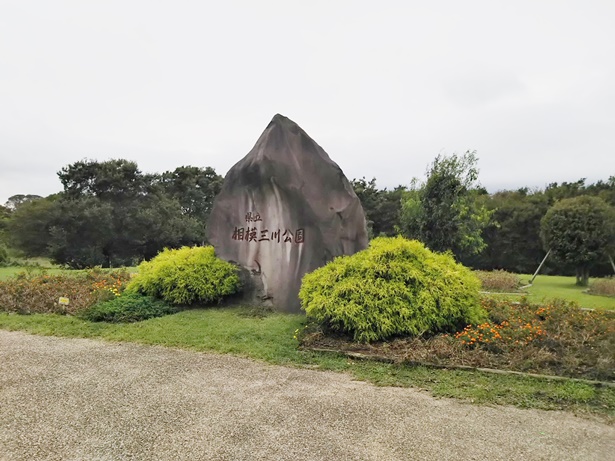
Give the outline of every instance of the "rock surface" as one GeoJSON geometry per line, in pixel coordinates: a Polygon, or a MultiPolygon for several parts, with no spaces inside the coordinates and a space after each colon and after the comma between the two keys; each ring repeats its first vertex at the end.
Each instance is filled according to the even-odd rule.
{"type": "Polygon", "coordinates": [[[262,284],[263,295],[277,310],[298,312],[300,305],[297,296],[303,275],[325,264],[338,255],[349,255],[366,248],[368,242],[365,216],[359,200],[339,166],[331,160],[327,153],[294,122],[279,114],[274,117],[250,152],[227,172],[222,190],[215,200],[208,227],[208,238],[222,259],[235,262],[249,270],[262,284]]]}

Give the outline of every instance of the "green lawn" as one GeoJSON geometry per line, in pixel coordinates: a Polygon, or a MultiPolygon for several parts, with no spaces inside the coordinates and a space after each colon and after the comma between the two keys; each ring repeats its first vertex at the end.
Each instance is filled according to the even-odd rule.
{"type": "MultiPolygon", "coordinates": [[[[76,274],[84,272],[79,270],[74,270],[64,269],[57,266],[47,265],[42,267],[33,266],[23,267],[25,266],[5,267],[0,267],[0,280],[4,280],[16,275],[21,272],[26,272],[31,271],[35,273],[44,271],[47,274],[56,274],[63,273],[76,274]]],[[[132,273],[136,271],[136,267],[130,267],[125,269],[132,273]]]]}
{"type": "MultiPolygon", "coordinates": [[[[41,269],[33,267],[26,267],[18,266],[16,267],[0,267],[0,280],[4,280],[13,276],[21,272],[28,271],[41,271],[41,269]]],[[[44,268],[45,272],[49,274],[55,274],[60,273],[66,270],[59,268],[55,267],[53,268],[44,268]]]]}
{"type": "MultiPolygon", "coordinates": [[[[581,307],[587,308],[615,310],[615,298],[592,295],[583,292],[588,288],[576,286],[575,281],[575,277],[538,275],[534,281],[532,286],[522,291],[529,293],[528,299],[533,303],[538,303],[545,300],[558,299],[562,299],[575,302],[581,307]]],[[[520,275],[523,286],[527,284],[531,278],[531,275],[520,275]]],[[[510,296],[509,299],[519,298],[522,296],[510,296]]],[[[591,284],[593,279],[589,279],[591,284]]]]}
{"type": "Polygon", "coordinates": [[[54,315],[20,315],[0,313],[0,329],[20,330],[35,334],[91,338],[115,341],[125,341],[239,355],[276,364],[352,373],[355,378],[386,386],[410,386],[428,390],[435,396],[459,398],[474,403],[513,405],[528,408],[557,409],[599,415],[609,421],[615,421],[615,389],[570,381],[548,381],[544,379],[483,373],[388,364],[369,361],[357,361],[341,356],[299,350],[293,334],[305,324],[305,317],[301,315],[271,314],[263,316],[256,315],[248,306],[189,310],[177,314],[132,324],[93,323],[66,316],[54,315]]]}

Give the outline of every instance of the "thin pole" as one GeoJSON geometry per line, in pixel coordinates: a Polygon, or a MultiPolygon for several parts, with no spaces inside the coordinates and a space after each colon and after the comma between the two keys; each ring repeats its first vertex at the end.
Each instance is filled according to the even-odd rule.
{"type": "Polygon", "coordinates": [[[608,257],[614,272],[615,272],[615,263],[612,257],[609,255],[608,257]]]}
{"type": "Polygon", "coordinates": [[[532,285],[535,279],[543,265],[547,259],[551,252],[551,249],[550,249],[545,256],[537,269],[530,280],[529,284],[532,285]]]}

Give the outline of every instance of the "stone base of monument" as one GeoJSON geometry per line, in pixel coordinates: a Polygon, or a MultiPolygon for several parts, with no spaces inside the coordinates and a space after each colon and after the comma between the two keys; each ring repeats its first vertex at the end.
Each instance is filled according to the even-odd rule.
{"type": "Polygon", "coordinates": [[[232,261],[230,261],[238,267],[241,290],[237,293],[226,298],[223,304],[228,305],[244,305],[267,308],[268,309],[273,309],[273,300],[266,292],[260,273],[246,268],[232,261]]]}

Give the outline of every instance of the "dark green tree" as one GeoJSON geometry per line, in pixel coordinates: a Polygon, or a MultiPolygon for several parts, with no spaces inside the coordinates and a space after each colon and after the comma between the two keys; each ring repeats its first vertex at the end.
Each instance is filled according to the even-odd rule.
{"type": "Polygon", "coordinates": [[[205,239],[205,228],[213,200],[220,188],[222,179],[211,168],[181,167],[161,175],[148,175],[141,172],[135,162],[119,159],[103,162],[84,160],[65,167],[58,173],[64,188],[59,217],[50,227],[52,238],[50,247],[54,261],[74,267],[97,265],[110,266],[131,265],[141,260],[151,258],[162,249],[203,243],[205,239]]]}
{"type": "Polygon", "coordinates": [[[527,189],[520,189],[516,191],[504,191],[496,193],[490,196],[484,194],[480,198],[486,207],[493,213],[490,221],[482,234],[486,247],[480,254],[465,258],[463,263],[482,270],[502,269],[517,273],[532,273],[538,266],[545,254],[540,237],[540,222],[549,207],[548,199],[542,191],[536,192],[531,192],[527,189]]]}
{"type": "Polygon", "coordinates": [[[4,206],[10,210],[14,210],[23,204],[36,200],[43,198],[39,195],[31,194],[17,194],[17,195],[10,196],[4,206]]]}
{"type": "Polygon", "coordinates": [[[7,241],[6,228],[7,230],[9,220],[11,216],[11,210],[7,207],[0,205],[0,245],[6,245],[7,241]]]}
{"type": "Polygon", "coordinates": [[[77,199],[57,201],[57,206],[49,227],[50,239],[47,247],[51,260],[75,269],[80,269],[97,266],[108,267],[112,265],[115,255],[111,246],[113,239],[113,208],[110,203],[106,203],[95,197],[90,196],[77,199]]]}
{"type": "Polygon", "coordinates": [[[353,179],[351,183],[356,194],[360,200],[365,213],[367,222],[369,235],[374,237],[381,236],[393,236],[398,234],[401,205],[401,200],[405,187],[399,186],[392,190],[382,189],[378,189],[376,183],[376,179],[372,178],[368,183],[364,177],[360,179],[353,179]]]}
{"type": "Polygon", "coordinates": [[[478,173],[476,152],[467,152],[462,155],[438,156],[429,168],[426,181],[421,184],[415,181],[403,199],[401,215],[401,229],[406,237],[417,239],[425,243],[430,249],[441,252],[450,250],[459,259],[465,256],[480,253],[486,246],[482,237],[482,231],[488,223],[491,213],[478,199],[485,191],[477,186],[478,173]]]}
{"type": "Polygon", "coordinates": [[[216,173],[214,169],[210,167],[202,168],[190,166],[181,166],[172,171],[165,172],[161,176],[161,184],[167,196],[178,201],[181,207],[182,213],[200,222],[205,228],[213,206],[213,201],[222,188],[223,178],[216,173]]]}
{"type": "Polygon", "coordinates": [[[93,196],[106,201],[124,202],[146,194],[148,189],[156,179],[155,175],[146,175],[141,172],[135,162],[123,159],[115,159],[102,162],[92,160],[82,160],[64,167],[58,172],[58,176],[63,186],[65,197],[69,199],[75,199],[87,196],[93,196]]]}
{"type": "Polygon", "coordinates": [[[562,199],[549,209],[541,222],[541,236],[545,250],[550,249],[557,260],[566,263],[573,264],[576,268],[577,285],[587,286],[591,266],[606,258],[615,249],[615,209],[599,197],[585,196],[562,199]]]}
{"type": "Polygon", "coordinates": [[[33,200],[19,205],[12,213],[6,225],[6,229],[7,239],[10,246],[22,251],[27,257],[40,256],[48,256],[48,246],[50,242],[50,229],[58,212],[58,204],[59,194],[55,194],[42,199],[33,200]]]}

